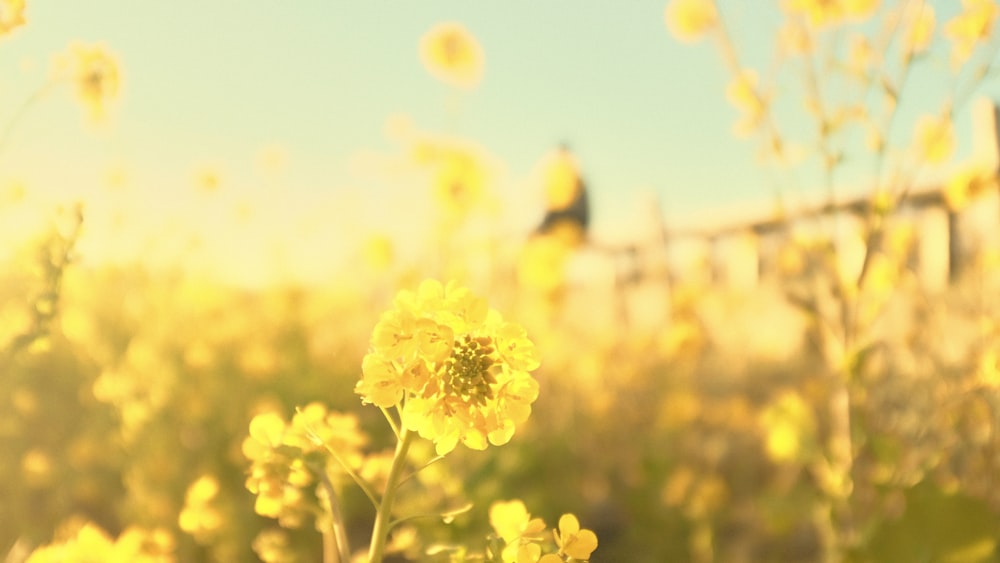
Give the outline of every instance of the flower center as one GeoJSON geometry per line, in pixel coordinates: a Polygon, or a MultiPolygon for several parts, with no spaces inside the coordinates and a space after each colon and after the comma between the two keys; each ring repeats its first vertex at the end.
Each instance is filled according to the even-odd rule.
{"type": "Polygon", "coordinates": [[[455,342],[451,355],[445,362],[443,372],[443,387],[446,394],[458,396],[474,404],[483,405],[494,396],[492,386],[498,382],[491,372],[491,368],[496,362],[493,356],[495,351],[491,337],[471,337],[467,335],[455,342]]]}

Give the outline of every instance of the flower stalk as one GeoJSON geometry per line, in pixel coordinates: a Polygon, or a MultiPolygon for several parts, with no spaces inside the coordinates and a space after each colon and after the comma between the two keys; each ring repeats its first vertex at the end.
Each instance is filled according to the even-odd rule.
{"type": "Polygon", "coordinates": [[[406,457],[414,435],[410,430],[403,429],[397,443],[393,460],[387,480],[386,488],[378,508],[374,525],[369,552],[369,563],[381,563],[384,556],[385,547],[391,525],[391,514],[396,494],[406,462],[406,457]]]}

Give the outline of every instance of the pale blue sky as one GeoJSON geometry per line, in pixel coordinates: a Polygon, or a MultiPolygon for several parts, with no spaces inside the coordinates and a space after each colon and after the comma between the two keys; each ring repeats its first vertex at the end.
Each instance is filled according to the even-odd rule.
{"type": "MultiPolygon", "coordinates": [[[[665,0],[505,2],[431,1],[426,2],[220,1],[127,2],[123,0],[28,0],[28,24],[0,43],[0,120],[45,79],[51,56],[72,41],[105,43],[120,58],[124,74],[123,96],[111,128],[97,133],[82,129],[77,109],[66,94],[46,97],[21,120],[0,163],[0,176],[13,174],[67,195],[97,181],[110,162],[122,162],[158,193],[165,207],[199,164],[218,163],[236,182],[251,171],[256,153],[274,143],[288,150],[288,198],[336,200],[345,187],[366,188],[352,170],[352,154],[397,150],[384,132],[388,116],[407,114],[420,130],[471,137],[496,156],[513,179],[526,179],[539,160],[561,140],[571,144],[591,185],[596,223],[628,216],[637,193],[654,189],[671,215],[769,199],[773,175],[755,164],[753,142],[734,138],[731,131],[738,114],[724,99],[728,75],[711,44],[683,45],[673,39],[663,23],[665,0]],[[460,96],[460,111],[447,110],[455,95],[423,70],[417,57],[419,37],[436,23],[448,20],[461,22],[479,39],[485,54],[485,77],[477,89],[460,96]]],[[[723,12],[748,63],[767,63],[778,15],[771,3],[722,0],[723,12]]],[[[913,109],[937,110],[945,87],[946,63],[938,59],[914,77],[913,109]]],[[[966,112],[957,121],[961,155],[968,152],[969,118],[966,112]]],[[[956,13],[958,2],[935,1],[939,23],[956,13]]],[[[781,103],[799,111],[791,86],[781,103]]],[[[995,79],[987,88],[997,98],[1000,86],[995,79]]],[[[798,179],[804,186],[819,182],[807,175],[798,179]]]]}

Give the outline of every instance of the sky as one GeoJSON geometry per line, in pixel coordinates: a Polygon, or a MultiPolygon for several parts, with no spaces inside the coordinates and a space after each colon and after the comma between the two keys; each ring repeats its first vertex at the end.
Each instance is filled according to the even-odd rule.
{"type": "MultiPolygon", "coordinates": [[[[630,222],[654,196],[669,223],[773,199],[776,174],[757,163],[754,143],[732,135],[738,112],[725,100],[729,75],[711,43],[681,44],[666,30],[663,0],[507,2],[430,1],[405,3],[302,1],[127,2],[123,0],[28,1],[27,24],[0,42],[0,124],[9,123],[22,103],[45,82],[53,56],[71,43],[104,43],[122,64],[122,91],[109,123],[100,129],[85,126],[67,89],[44,96],[19,116],[0,157],[0,183],[22,182],[32,198],[52,203],[86,199],[97,217],[113,223],[113,211],[100,207],[109,200],[126,201],[147,215],[123,219],[170,227],[171,222],[215,221],[212,209],[192,187],[199,170],[212,170],[221,177],[218,199],[235,204],[258,193],[269,194],[253,213],[274,218],[271,234],[289,229],[277,217],[311,217],[300,230],[323,232],[325,217],[348,210],[334,236],[401,222],[398,213],[384,209],[394,182],[371,172],[371,164],[401,150],[390,134],[392,123],[408,122],[417,130],[472,139],[495,157],[510,204],[523,207],[511,228],[524,230],[541,215],[535,172],[540,161],[560,142],[569,144],[589,185],[595,230],[611,231],[630,222]],[[474,90],[461,93],[430,76],[418,58],[419,37],[442,21],[460,22],[479,40],[485,56],[484,78],[474,90]],[[130,189],[108,195],[108,174],[117,174],[130,189]]],[[[721,0],[723,14],[747,64],[767,65],[780,16],[776,9],[741,0],[721,0]]],[[[930,60],[927,72],[913,74],[906,112],[936,111],[947,90],[945,63],[930,60]]],[[[794,85],[780,91],[792,130],[809,133],[794,113],[801,105],[794,85]]],[[[224,248],[266,244],[267,234],[225,233],[224,248]]],[[[968,153],[971,121],[966,111],[956,117],[960,157],[968,153]]],[[[955,13],[959,2],[933,2],[941,22],[955,13]]],[[[994,79],[982,91],[1000,100],[1000,82],[994,79]]],[[[799,182],[807,186],[820,183],[807,173],[799,182]]],[[[183,253],[182,245],[163,252],[183,253]]]]}

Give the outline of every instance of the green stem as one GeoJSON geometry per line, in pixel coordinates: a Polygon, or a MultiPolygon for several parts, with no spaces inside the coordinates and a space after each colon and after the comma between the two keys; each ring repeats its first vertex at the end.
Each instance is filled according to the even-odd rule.
{"type": "Polygon", "coordinates": [[[323,530],[323,563],[345,563],[350,561],[350,550],[348,538],[335,488],[325,470],[320,467],[319,474],[322,486],[326,494],[329,505],[331,524],[329,528],[323,530]]]}
{"type": "Polygon", "coordinates": [[[406,463],[406,456],[415,434],[409,430],[403,429],[396,447],[394,457],[387,480],[386,488],[376,515],[369,552],[369,563],[381,563],[384,555],[385,545],[387,540],[390,527],[392,508],[399,481],[406,463]]]}

